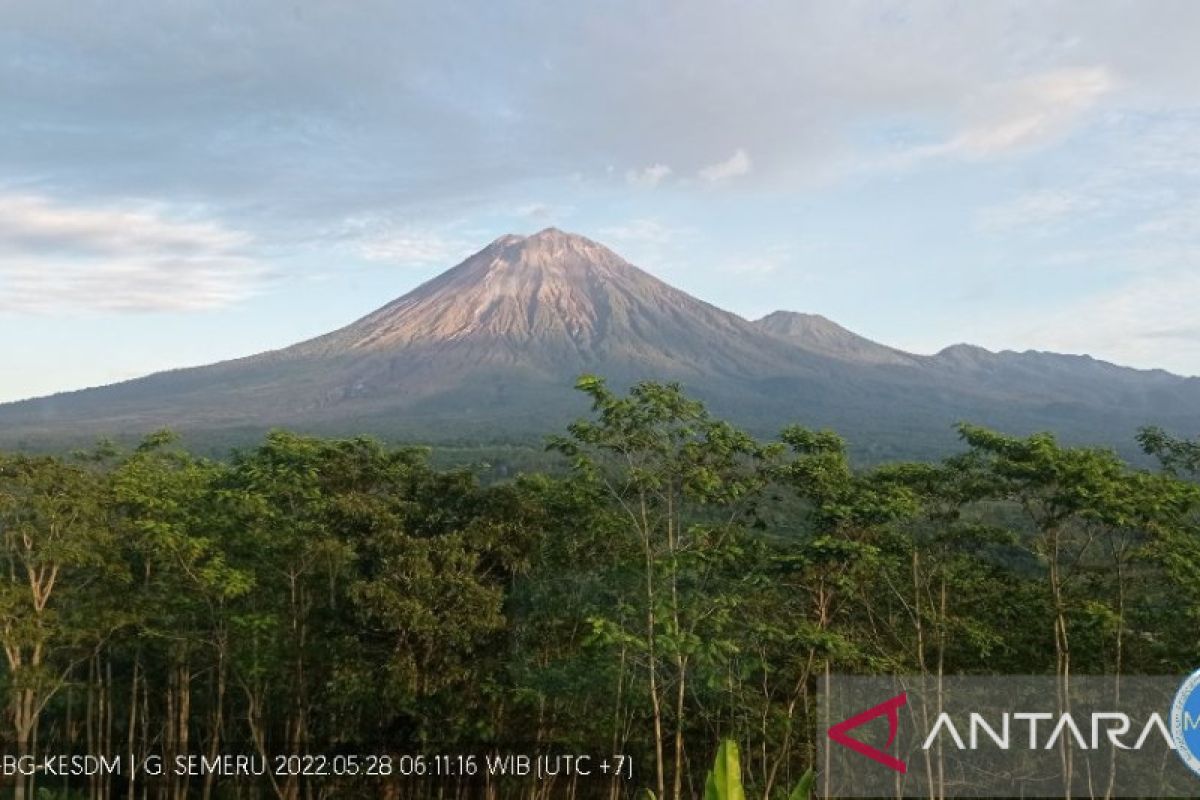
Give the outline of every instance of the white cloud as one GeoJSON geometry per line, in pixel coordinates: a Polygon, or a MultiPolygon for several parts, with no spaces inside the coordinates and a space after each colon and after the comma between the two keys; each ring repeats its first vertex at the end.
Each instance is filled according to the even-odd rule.
{"type": "Polygon", "coordinates": [[[699,170],[698,175],[701,179],[713,183],[723,181],[748,174],[752,168],[752,162],[747,152],[739,147],[731,157],[723,161],[709,165],[699,170]]]}
{"type": "Polygon", "coordinates": [[[321,4],[293,14],[275,14],[271,5],[239,4],[236,13],[196,1],[112,8],[46,0],[36,4],[2,4],[0,28],[11,33],[11,56],[0,63],[0,78],[22,121],[2,132],[0,177],[36,177],[110,194],[169,193],[185,185],[191,195],[253,208],[263,224],[309,228],[313,221],[401,203],[426,211],[433,201],[461,202],[500,188],[572,173],[594,174],[610,162],[652,181],[664,159],[689,176],[734,144],[753,154],[756,173],[801,186],[850,150],[870,159],[859,146],[898,121],[934,134],[932,153],[978,157],[1035,145],[1111,91],[1115,75],[1130,86],[1110,107],[1155,110],[1196,107],[1200,51],[1193,42],[1200,4],[1145,4],[1132,14],[1124,3],[973,3],[969,13],[951,0],[881,8],[878,3],[715,2],[652,4],[621,0],[603,17],[579,12],[574,4],[517,3],[503,14],[428,14],[412,3],[321,4]],[[404,48],[394,46],[398,29],[407,32],[404,48]]]}
{"type": "MultiPolygon", "coordinates": [[[[996,230],[1084,213],[1105,217],[1101,234],[1112,238],[1143,222],[1146,235],[1191,237],[1186,218],[1174,221],[1134,200],[1131,189],[1174,185],[1185,202],[1200,174],[1200,49],[1194,46],[1200,3],[1145,4],[1132,14],[1125,3],[971,4],[940,0],[883,9],[876,3],[716,2],[650,4],[619,0],[609,15],[582,14],[573,4],[515,4],[503,14],[428,14],[412,3],[307,4],[295,14],[279,14],[271,4],[240,4],[237,12],[201,2],[86,6],[49,0],[34,4],[0,4],[0,25],[11,45],[0,63],[0,84],[20,123],[0,127],[0,185],[72,186],[92,196],[187,197],[255,235],[251,244],[225,228],[174,216],[169,208],[128,210],[121,224],[91,216],[82,259],[27,215],[20,241],[1,256],[0,303],[41,304],[57,292],[88,308],[89,279],[113,268],[97,254],[108,250],[149,275],[195,275],[199,286],[174,295],[223,303],[255,287],[245,250],[296,243],[392,262],[448,266],[480,241],[469,226],[487,226],[534,197],[570,196],[583,227],[611,217],[611,185],[629,179],[704,194],[700,170],[717,179],[742,171],[764,191],[735,210],[713,191],[671,209],[675,220],[709,231],[715,219],[731,243],[759,241],[788,223],[785,206],[823,205],[814,226],[835,215],[832,236],[888,248],[898,212],[946,219],[929,238],[895,237],[896,257],[869,252],[860,269],[883,280],[897,261],[926,263],[944,249],[961,246],[948,286],[979,269],[982,258],[949,229],[979,196],[1018,197],[1026,187],[1053,185],[1083,194],[1094,170],[1115,172],[1100,213],[1046,192],[982,213],[976,222],[996,230]],[[879,193],[880,205],[825,191],[850,162],[878,166],[890,152],[894,166],[936,167],[879,193]],[[199,253],[217,252],[219,280],[193,255],[184,265],[154,259],[183,228],[199,253]],[[325,222],[356,215],[401,218],[418,227],[377,225],[351,232],[325,222]],[[589,181],[615,164],[600,190],[589,181]],[[395,47],[397,30],[407,31],[406,47],[395,47]],[[465,217],[457,226],[419,227],[465,217]],[[134,228],[141,243],[121,241],[134,228]]],[[[654,264],[694,265],[713,256],[711,242],[630,245],[630,255],[654,264]]],[[[147,299],[112,288],[132,279],[112,277],[105,289],[118,305],[147,306],[147,299]]],[[[626,242],[670,239],[651,224],[626,225],[626,242]]],[[[1062,293],[1083,293],[1102,284],[1080,269],[1080,281],[1062,293]]],[[[875,188],[851,177],[844,187],[867,198],[875,188]]]]}
{"type": "Polygon", "coordinates": [[[617,253],[631,262],[650,271],[661,278],[681,271],[694,263],[685,255],[694,247],[698,233],[695,229],[666,223],[651,217],[631,219],[625,222],[600,228],[597,232],[599,240],[612,247],[617,253]]]}
{"type": "Polygon", "coordinates": [[[1100,99],[1116,87],[1117,82],[1106,68],[1095,67],[1054,70],[1010,83],[1000,84],[983,93],[971,106],[969,113],[976,118],[969,126],[946,144],[947,152],[957,152],[974,157],[986,157],[1016,150],[1036,147],[1056,140],[1067,134],[1100,99]]]}
{"type": "Polygon", "coordinates": [[[177,221],[166,218],[164,209],[154,207],[136,209],[75,207],[56,203],[45,197],[25,194],[0,194],[0,248],[56,249],[78,247],[91,252],[119,254],[139,250],[169,251],[173,252],[226,251],[245,246],[250,241],[248,236],[208,221],[177,221]]]}
{"type": "Polygon", "coordinates": [[[36,194],[0,194],[0,309],[13,313],[70,314],[81,310],[120,312],[207,310],[232,305],[254,294],[268,270],[248,253],[252,242],[248,236],[209,220],[179,219],[159,206],[133,207],[88,207],[64,204],[36,194]]]}
{"type": "Polygon", "coordinates": [[[1089,214],[1103,207],[1101,199],[1094,195],[1059,189],[1047,189],[1024,194],[1006,202],[983,208],[977,215],[977,226],[985,232],[1003,232],[1019,228],[1043,226],[1089,214]]]}
{"type": "Polygon", "coordinates": [[[965,97],[957,114],[959,118],[958,132],[937,143],[912,147],[885,158],[875,166],[907,168],[925,160],[938,158],[988,159],[1014,153],[1023,153],[1060,141],[1081,124],[1100,99],[1114,90],[1120,83],[1106,67],[1054,69],[1015,80],[985,84],[965,97]]]}
{"type": "Polygon", "coordinates": [[[426,227],[404,224],[399,225],[374,219],[350,221],[349,227],[355,231],[350,235],[356,239],[359,254],[370,261],[389,263],[404,266],[435,266],[448,268],[456,264],[478,247],[478,242],[470,241],[449,227],[426,227]]]}
{"type": "Polygon", "coordinates": [[[655,188],[673,172],[668,165],[657,163],[638,170],[627,170],[625,177],[628,184],[638,188],[651,189],[655,188]]]}
{"type": "Polygon", "coordinates": [[[529,203],[516,207],[513,211],[514,216],[533,219],[543,219],[552,215],[554,211],[553,207],[543,203],[529,203]]]}
{"type": "Polygon", "coordinates": [[[669,226],[653,218],[641,218],[631,220],[622,224],[601,228],[600,235],[606,240],[617,244],[668,245],[676,242],[684,232],[680,229],[669,226]]]}
{"type": "Polygon", "coordinates": [[[542,223],[552,220],[568,217],[572,214],[573,208],[569,206],[563,206],[539,202],[534,202],[519,206],[512,210],[512,214],[517,217],[533,220],[542,223]]]}

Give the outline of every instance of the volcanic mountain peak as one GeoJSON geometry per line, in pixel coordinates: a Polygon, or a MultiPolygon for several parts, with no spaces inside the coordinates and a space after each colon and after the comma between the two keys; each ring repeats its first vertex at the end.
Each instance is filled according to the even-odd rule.
{"type": "Polygon", "coordinates": [[[758,339],[762,335],[743,319],[702,302],[635,267],[604,246],[585,237],[549,228],[529,236],[504,235],[456,266],[369,315],[336,332],[289,348],[284,354],[305,357],[463,344],[477,344],[484,359],[507,358],[506,352],[537,357],[539,352],[556,361],[566,357],[604,358],[629,356],[644,360],[652,350],[660,356],[669,349],[679,356],[702,355],[706,342],[724,332],[758,339]]]}
{"type": "Polygon", "coordinates": [[[291,354],[309,356],[345,352],[387,349],[419,343],[443,342],[484,337],[528,338],[549,328],[572,329],[576,334],[594,327],[602,311],[595,296],[605,283],[620,282],[622,269],[630,274],[624,280],[637,280],[639,272],[608,249],[584,237],[549,228],[530,236],[508,234],[500,237],[458,265],[341,330],[289,348],[291,354]]]}
{"type": "Polygon", "coordinates": [[[207,366],[167,372],[104,387],[0,406],[0,441],[123,434],[168,427],[197,431],[262,430],[279,424],[317,430],[434,439],[543,433],[586,411],[586,403],[570,387],[583,372],[601,375],[621,387],[642,379],[679,380],[722,415],[768,432],[787,422],[844,430],[876,455],[944,452],[958,445],[951,425],[964,418],[1015,433],[1050,429],[1079,441],[1112,444],[1116,435],[1148,423],[1194,431],[1200,416],[1200,380],[1120,368],[1084,357],[1036,353],[995,353],[960,345],[933,356],[915,356],[863,338],[819,315],[777,312],[754,323],[672,288],[592,240],[551,228],[529,236],[504,235],[461,263],[339,331],[281,350],[207,366]]]}
{"type": "Polygon", "coordinates": [[[555,274],[565,274],[582,269],[595,268],[620,264],[628,266],[622,258],[606,247],[581,235],[568,233],[556,228],[550,227],[529,236],[507,234],[498,238],[470,260],[485,254],[492,256],[487,260],[489,269],[524,270],[540,270],[555,274]]]}
{"type": "Polygon", "coordinates": [[[754,325],[759,329],[816,353],[854,362],[876,364],[913,364],[918,360],[916,356],[881,344],[856,334],[821,315],[778,310],[756,321],[754,325]]]}

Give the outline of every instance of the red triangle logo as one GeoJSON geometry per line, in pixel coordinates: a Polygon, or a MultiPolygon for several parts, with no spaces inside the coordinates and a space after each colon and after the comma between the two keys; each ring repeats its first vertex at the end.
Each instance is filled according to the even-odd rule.
{"type": "Polygon", "coordinates": [[[886,715],[889,723],[889,735],[885,747],[891,747],[898,733],[899,723],[898,709],[907,703],[907,693],[902,693],[894,697],[832,726],[828,730],[828,735],[831,740],[895,771],[902,773],[907,773],[906,763],[878,749],[847,735],[849,731],[881,716],[886,715]]]}

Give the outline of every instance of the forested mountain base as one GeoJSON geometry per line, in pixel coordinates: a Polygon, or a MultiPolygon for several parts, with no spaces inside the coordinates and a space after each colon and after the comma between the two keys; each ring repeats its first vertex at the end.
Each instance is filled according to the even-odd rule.
{"type": "Polygon", "coordinates": [[[838,436],[795,427],[764,443],[708,415],[674,386],[645,383],[621,397],[585,377],[595,413],[549,445],[571,462],[569,476],[526,475],[484,487],[467,471],[433,469],[420,449],[388,449],[368,439],[326,440],[279,433],[223,462],[196,458],[159,433],[128,453],[104,446],[70,457],[0,455],[0,643],[4,644],[5,755],[84,753],[149,757],[358,753],[483,754],[515,750],[624,755],[634,760],[634,776],[542,782],[351,776],[185,777],[9,778],[13,797],[147,797],[624,798],[648,788],[659,798],[698,798],[719,740],[737,740],[749,797],[781,798],[814,761],[815,679],[826,673],[1179,674],[1200,664],[1199,446],[1147,429],[1141,444],[1163,464],[1156,471],[1133,470],[1107,450],[1063,448],[1048,434],[1019,440],[963,426],[964,452],[939,464],[906,463],[855,471],[838,436]]]}

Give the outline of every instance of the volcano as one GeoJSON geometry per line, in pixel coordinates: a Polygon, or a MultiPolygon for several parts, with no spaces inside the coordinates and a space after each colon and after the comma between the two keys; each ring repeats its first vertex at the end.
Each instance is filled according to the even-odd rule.
{"type": "Polygon", "coordinates": [[[910,354],[864,338],[819,315],[780,311],[753,322],[693,297],[652,276],[595,241],[551,228],[529,236],[505,235],[451,269],[345,327],[287,348],[202,367],[169,371],[126,382],[0,406],[0,439],[7,444],[100,436],[130,436],[165,427],[196,433],[286,427],[325,433],[362,433],[432,442],[515,440],[555,430],[588,409],[572,385],[583,372],[602,375],[619,388],[643,379],[678,381],[722,415],[765,435],[790,422],[840,430],[859,448],[880,457],[933,455],[954,446],[953,423],[966,420],[1018,433],[1050,429],[1073,441],[1129,445],[1138,425],[1155,424],[1191,432],[1200,427],[1200,379],[1124,368],[1082,356],[988,351],[961,344],[930,356],[910,354]]]}

